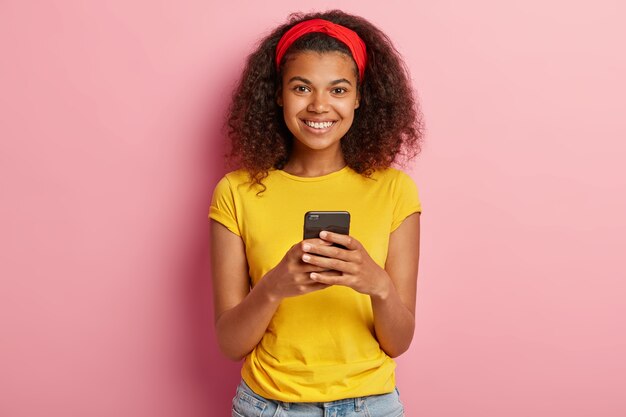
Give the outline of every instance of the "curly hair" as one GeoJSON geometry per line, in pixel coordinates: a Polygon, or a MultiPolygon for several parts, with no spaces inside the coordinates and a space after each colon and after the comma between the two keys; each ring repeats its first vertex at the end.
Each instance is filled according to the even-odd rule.
{"type": "Polygon", "coordinates": [[[248,172],[253,182],[265,189],[262,182],[272,168],[282,169],[289,157],[293,139],[284,120],[281,107],[277,105],[276,96],[282,84],[282,69],[289,56],[302,51],[326,52],[337,51],[352,57],[348,48],[341,42],[323,33],[311,33],[303,36],[293,43],[281,61],[280,67],[276,68],[275,61],[276,47],[282,35],[294,25],[302,21],[317,18],[324,19],[346,27],[357,33],[367,46],[367,63],[363,79],[359,80],[360,106],[355,112],[353,124],[340,142],[345,162],[351,168],[362,175],[370,176],[374,170],[388,168],[392,163],[409,160],[420,152],[423,128],[422,116],[414,96],[409,74],[404,62],[388,37],[379,29],[363,18],[337,10],[306,14],[294,13],[290,15],[287,23],[278,27],[261,41],[254,52],[249,55],[240,80],[234,91],[227,117],[228,134],[232,147],[228,156],[230,160],[248,172]]]}

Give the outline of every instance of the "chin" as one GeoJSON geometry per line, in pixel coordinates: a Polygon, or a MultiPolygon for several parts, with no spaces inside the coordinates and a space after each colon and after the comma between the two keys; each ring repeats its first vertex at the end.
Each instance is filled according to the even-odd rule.
{"type": "Polygon", "coordinates": [[[317,151],[320,151],[336,147],[339,147],[339,141],[330,140],[326,141],[322,140],[304,140],[296,139],[299,143],[301,145],[305,148],[317,151]]]}

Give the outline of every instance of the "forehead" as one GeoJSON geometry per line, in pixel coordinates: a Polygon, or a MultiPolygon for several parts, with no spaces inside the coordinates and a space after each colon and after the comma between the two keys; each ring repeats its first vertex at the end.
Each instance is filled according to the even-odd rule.
{"type": "Polygon", "coordinates": [[[325,52],[305,51],[296,53],[288,57],[283,68],[283,80],[288,80],[292,77],[299,76],[312,80],[320,80],[345,78],[356,83],[356,74],[357,68],[352,58],[344,53],[334,51],[330,52],[325,52]]]}

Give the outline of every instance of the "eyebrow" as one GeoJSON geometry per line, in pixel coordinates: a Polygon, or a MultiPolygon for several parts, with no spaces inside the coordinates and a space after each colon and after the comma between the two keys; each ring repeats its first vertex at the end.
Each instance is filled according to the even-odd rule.
{"type": "MultiPolygon", "coordinates": [[[[299,76],[295,76],[290,79],[289,79],[288,83],[290,83],[294,81],[298,81],[302,82],[306,84],[311,84],[313,83],[309,80],[305,78],[299,76]]],[[[328,84],[332,86],[339,84],[344,83],[344,82],[352,86],[352,83],[348,80],[344,78],[343,78],[332,81],[328,84]]]]}

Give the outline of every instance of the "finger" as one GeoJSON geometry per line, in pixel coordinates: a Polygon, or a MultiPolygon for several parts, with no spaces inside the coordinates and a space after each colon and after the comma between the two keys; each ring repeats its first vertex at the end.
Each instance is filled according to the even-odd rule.
{"type": "Polygon", "coordinates": [[[359,242],[351,236],[326,231],[322,231],[320,234],[320,238],[325,241],[339,244],[350,250],[356,250],[359,246],[359,242]]]}
{"type": "Polygon", "coordinates": [[[314,245],[321,246],[328,246],[332,245],[332,242],[325,241],[319,238],[313,238],[311,239],[306,239],[300,242],[300,248],[305,252],[307,251],[306,247],[310,247],[314,245]]]}
{"type": "Polygon", "coordinates": [[[303,248],[304,252],[317,255],[328,257],[345,261],[353,261],[354,256],[354,252],[336,246],[322,245],[304,245],[303,248]]]}
{"type": "Polygon", "coordinates": [[[330,285],[325,283],[314,280],[313,281],[312,278],[310,283],[306,285],[306,290],[302,293],[307,293],[316,291],[324,289],[330,286],[330,285]]]}
{"type": "Polygon", "coordinates": [[[317,266],[302,262],[303,266],[303,270],[302,272],[308,275],[312,272],[322,272],[330,270],[327,268],[317,266]]]}
{"type": "Polygon", "coordinates": [[[316,271],[314,272],[309,272],[303,273],[300,279],[298,285],[306,292],[324,288],[329,284],[322,283],[315,280],[311,279],[311,274],[314,273],[316,274],[329,272],[331,271],[316,271]]]}
{"type": "Polygon", "coordinates": [[[343,275],[339,274],[327,272],[328,273],[311,273],[310,276],[311,280],[330,286],[331,285],[343,285],[345,281],[343,275]]]}
{"type": "Polygon", "coordinates": [[[321,267],[326,269],[339,271],[342,272],[347,272],[351,265],[347,262],[339,259],[329,258],[313,255],[308,253],[302,254],[302,261],[309,264],[321,267]]]}
{"type": "Polygon", "coordinates": [[[301,248],[302,252],[316,252],[312,249],[316,248],[325,247],[329,247],[333,245],[333,243],[331,242],[324,241],[320,239],[317,238],[315,239],[306,240],[302,241],[300,248],[301,248]]]}

